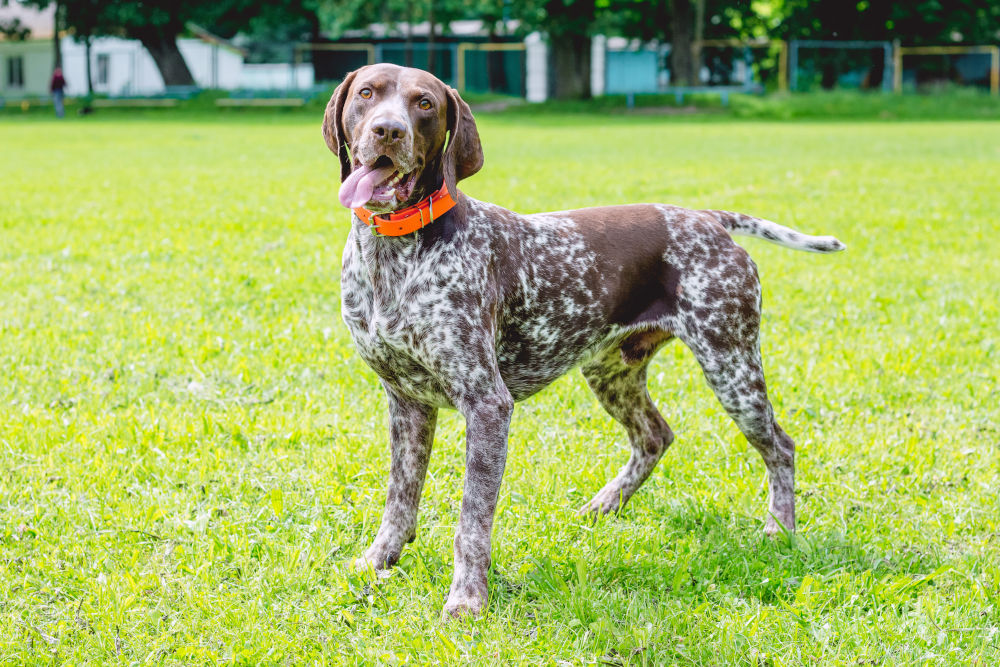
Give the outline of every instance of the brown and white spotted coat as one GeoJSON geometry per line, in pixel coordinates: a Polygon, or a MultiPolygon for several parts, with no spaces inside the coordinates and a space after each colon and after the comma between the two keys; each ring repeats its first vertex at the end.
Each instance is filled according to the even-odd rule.
{"type": "Polygon", "coordinates": [[[471,112],[455,91],[423,71],[378,64],[351,73],[330,100],[323,127],[327,143],[341,159],[341,179],[384,156],[411,169],[411,193],[404,201],[371,201],[368,207],[378,214],[412,205],[446,181],[458,205],[423,230],[401,237],[376,236],[355,216],[342,260],[343,317],[360,354],[380,377],[389,404],[391,459],[387,501],[379,532],[357,565],[381,569],[392,566],[416,532],[418,506],[430,454],[438,408],[457,408],[467,421],[466,478],[455,542],[455,571],[445,610],[452,615],[480,613],[486,601],[492,525],[507,454],[508,429],[515,402],[527,398],[578,365],[604,408],[626,428],[633,452],[626,465],[580,511],[608,513],[620,509],[646,479],[674,437],[646,390],[646,368],[659,347],[676,336],[693,351],[718,399],[765,461],[771,494],[764,532],[794,531],[794,443],[776,422],[767,396],[758,343],[761,291],[754,263],[729,233],[753,235],[801,250],[831,252],[844,248],[835,238],[806,236],[774,223],[734,213],[645,204],[523,215],[460,194],[454,184],[479,170],[483,155],[471,112]],[[403,128],[386,140],[385,127],[403,128]]]}

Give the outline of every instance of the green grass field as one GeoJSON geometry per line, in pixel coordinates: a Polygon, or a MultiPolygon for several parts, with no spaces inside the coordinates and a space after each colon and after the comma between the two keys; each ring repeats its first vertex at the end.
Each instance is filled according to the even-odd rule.
{"type": "Polygon", "coordinates": [[[1000,287],[1000,122],[732,122],[558,114],[481,116],[486,168],[463,185],[467,193],[525,212],[600,204],[653,201],[744,211],[846,241],[847,253],[819,257],[745,239],[765,286],[762,347],[777,418],[797,442],[799,535],[771,542],[761,535],[766,504],[764,466],[710,394],[690,353],[677,342],[663,350],[651,371],[651,392],[678,436],[657,470],[621,515],[591,524],[573,514],[627,458],[627,443],[575,373],[517,408],[495,530],[488,613],[479,621],[445,624],[439,614],[448,587],[463,472],[463,421],[453,413],[442,414],[416,538],[390,577],[371,582],[346,568],[373,537],[381,512],[388,466],[386,411],[374,374],[358,359],[339,317],[338,274],[349,214],[336,203],[336,167],[320,136],[318,115],[143,116],[109,115],[58,123],[33,114],[0,121],[3,162],[0,231],[0,663],[495,664],[996,664],[1000,659],[1000,287]]]}

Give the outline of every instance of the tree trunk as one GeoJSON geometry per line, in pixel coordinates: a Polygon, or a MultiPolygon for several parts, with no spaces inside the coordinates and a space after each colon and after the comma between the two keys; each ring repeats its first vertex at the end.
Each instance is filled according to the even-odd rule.
{"type": "Polygon", "coordinates": [[[435,61],[435,27],[434,4],[433,0],[428,3],[428,15],[429,29],[427,45],[427,71],[434,73],[435,61]]]}
{"type": "Polygon", "coordinates": [[[836,64],[828,61],[823,64],[821,68],[821,87],[826,90],[831,90],[836,87],[838,76],[838,69],[836,64]]]}
{"type": "Polygon", "coordinates": [[[407,4],[406,25],[405,52],[405,63],[406,67],[413,67],[413,21],[414,15],[413,10],[414,0],[410,0],[407,4]]]}
{"type": "Polygon", "coordinates": [[[139,39],[150,54],[157,66],[165,86],[192,86],[196,83],[176,43],[176,38],[181,29],[172,30],[151,26],[134,31],[134,37],[139,39]]]}
{"type": "Polygon", "coordinates": [[[548,16],[545,23],[548,39],[552,77],[549,86],[552,96],[557,99],[587,99],[591,97],[591,35],[595,27],[596,2],[568,2],[564,0],[549,0],[543,4],[548,16]]]}
{"type": "Polygon", "coordinates": [[[881,88],[886,73],[885,71],[884,62],[881,57],[882,53],[876,53],[876,59],[869,70],[862,85],[866,89],[877,89],[881,88]]]}
{"type": "Polygon", "coordinates": [[[60,39],[61,21],[62,5],[56,1],[53,22],[53,37],[54,59],[54,68],[62,68],[63,63],[60,39]]]}
{"type": "Polygon", "coordinates": [[[693,83],[697,84],[701,84],[702,54],[702,44],[704,37],[705,9],[706,0],[695,0],[695,8],[693,28],[692,59],[692,75],[693,83]]]}
{"type": "MultiPolygon", "coordinates": [[[[492,92],[502,92],[506,94],[508,86],[504,59],[506,51],[489,51],[487,54],[487,77],[489,90],[492,92]]],[[[498,35],[496,28],[497,22],[491,22],[490,27],[489,36],[488,40],[490,44],[499,42],[498,35]]]]}
{"type": "Polygon", "coordinates": [[[672,19],[671,32],[671,55],[672,85],[690,86],[695,83],[692,47],[692,35],[694,23],[691,0],[670,0],[670,7],[672,19]]]}
{"type": "Polygon", "coordinates": [[[91,60],[92,60],[91,48],[93,36],[87,35],[85,39],[86,78],[87,90],[88,99],[93,97],[92,70],[91,60]]]}
{"type": "Polygon", "coordinates": [[[587,35],[565,35],[550,37],[550,45],[554,68],[554,77],[552,90],[554,99],[589,99],[591,95],[591,38],[587,35]]]}

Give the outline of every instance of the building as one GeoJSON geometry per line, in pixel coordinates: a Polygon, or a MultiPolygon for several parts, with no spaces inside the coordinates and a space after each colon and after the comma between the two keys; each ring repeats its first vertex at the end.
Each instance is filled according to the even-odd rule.
{"type": "Polygon", "coordinates": [[[24,40],[10,40],[0,32],[0,97],[10,96],[47,95],[54,60],[53,27],[54,7],[41,12],[12,3],[5,7],[0,7],[0,26],[16,27],[28,31],[29,37],[24,40]]]}
{"type": "MultiPolygon", "coordinates": [[[[54,30],[54,5],[40,11],[12,3],[6,7],[0,7],[0,24],[17,24],[30,31],[26,39],[8,39],[0,34],[0,100],[47,97],[55,61],[54,30]]],[[[218,89],[302,87],[312,85],[311,73],[296,72],[295,81],[290,81],[289,67],[281,65],[246,65],[242,49],[200,31],[198,37],[178,39],[178,46],[198,87],[218,89]],[[275,67],[280,70],[276,75],[271,72],[275,67]]],[[[92,41],[90,59],[94,93],[112,96],[146,96],[164,94],[165,86],[155,62],[139,41],[112,37],[99,37],[92,41]]],[[[86,73],[86,47],[67,35],[61,35],[60,40],[67,96],[81,96],[87,94],[86,73]]]]}

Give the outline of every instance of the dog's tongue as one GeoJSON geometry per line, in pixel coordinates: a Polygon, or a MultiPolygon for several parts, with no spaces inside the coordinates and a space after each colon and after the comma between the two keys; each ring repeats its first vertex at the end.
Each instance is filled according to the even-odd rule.
{"type": "Polygon", "coordinates": [[[365,204],[371,199],[375,186],[390,176],[396,170],[393,165],[376,169],[359,165],[341,185],[338,195],[339,200],[342,205],[349,208],[357,208],[365,204]]]}

